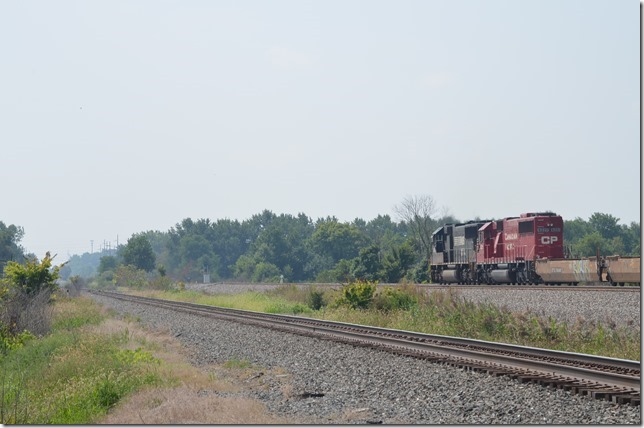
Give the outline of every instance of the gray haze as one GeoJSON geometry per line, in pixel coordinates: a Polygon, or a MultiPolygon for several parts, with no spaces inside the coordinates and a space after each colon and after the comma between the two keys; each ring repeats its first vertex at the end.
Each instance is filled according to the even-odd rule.
{"type": "Polygon", "coordinates": [[[25,227],[24,248],[40,257],[48,250],[59,254],[59,262],[108,241],[123,242],[134,233],[152,229],[165,231],[185,217],[246,219],[264,210],[295,215],[301,211],[314,219],[332,214],[344,221],[394,213],[392,208],[408,195],[429,194],[458,219],[499,218],[537,210],[552,210],[570,219],[605,211],[626,222],[640,221],[640,4],[636,1],[517,1],[513,0],[325,1],[111,1],[7,1],[0,3],[0,151],[2,190],[0,221],[25,227]]]}

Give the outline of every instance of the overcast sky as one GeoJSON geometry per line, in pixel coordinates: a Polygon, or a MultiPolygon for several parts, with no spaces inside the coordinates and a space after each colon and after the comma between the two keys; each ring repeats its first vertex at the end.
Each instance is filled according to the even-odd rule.
{"type": "Polygon", "coordinates": [[[624,224],[640,220],[640,2],[633,0],[574,1],[406,0],[232,1],[4,1],[0,3],[0,221],[25,227],[24,248],[40,257],[48,250],[58,254],[58,263],[107,241],[123,243],[134,233],[150,230],[166,231],[186,217],[245,220],[267,208],[277,214],[303,212],[314,219],[333,215],[344,221],[394,213],[393,207],[409,195],[428,194],[459,219],[508,217],[535,210],[553,210],[568,219],[604,212],[619,217],[624,224]]]}

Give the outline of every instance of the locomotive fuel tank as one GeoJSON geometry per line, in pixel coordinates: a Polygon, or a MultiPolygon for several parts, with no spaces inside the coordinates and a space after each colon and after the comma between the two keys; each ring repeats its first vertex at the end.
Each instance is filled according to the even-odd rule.
{"type": "Polygon", "coordinates": [[[444,282],[451,283],[455,283],[460,281],[458,277],[458,274],[456,270],[451,269],[447,269],[442,271],[442,277],[444,282]]]}
{"type": "Polygon", "coordinates": [[[491,271],[491,277],[495,282],[500,283],[511,283],[515,281],[513,278],[513,274],[510,270],[506,269],[497,269],[491,271]]]}

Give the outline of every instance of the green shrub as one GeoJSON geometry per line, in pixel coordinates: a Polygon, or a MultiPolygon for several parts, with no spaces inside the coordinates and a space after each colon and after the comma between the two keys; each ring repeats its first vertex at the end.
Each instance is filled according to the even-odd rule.
{"type": "Polygon", "coordinates": [[[11,334],[6,326],[0,326],[0,353],[5,354],[9,351],[18,349],[24,346],[25,343],[31,340],[37,338],[33,334],[26,330],[20,333],[16,334],[11,334]]]}
{"type": "Polygon", "coordinates": [[[357,280],[343,286],[340,299],[336,302],[340,305],[347,305],[354,309],[367,309],[371,303],[376,290],[376,281],[369,281],[357,280]]]}
{"type": "Polygon", "coordinates": [[[377,294],[373,300],[373,307],[379,310],[387,311],[398,310],[409,310],[417,305],[418,301],[417,297],[406,290],[400,288],[386,287],[383,291],[377,294]]]}
{"type": "Polygon", "coordinates": [[[136,268],[136,267],[129,265],[121,265],[115,270],[113,277],[113,282],[116,287],[126,287],[138,289],[144,289],[148,284],[145,271],[136,268]]]}
{"type": "Polygon", "coordinates": [[[41,262],[35,256],[27,258],[23,264],[12,261],[8,261],[4,268],[4,279],[9,286],[15,290],[18,290],[25,294],[37,294],[42,290],[55,291],[58,287],[57,282],[60,270],[64,265],[57,266],[53,266],[52,261],[55,256],[51,257],[50,252],[46,252],[46,255],[41,262]]]}
{"type": "Polygon", "coordinates": [[[173,287],[173,283],[172,281],[169,277],[165,276],[159,276],[149,281],[149,284],[150,288],[158,290],[171,290],[173,287]]]}
{"type": "Polygon", "coordinates": [[[327,305],[327,302],[322,291],[314,289],[311,289],[307,297],[307,304],[311,309],[315,310],[319,310],[327,305]]]}

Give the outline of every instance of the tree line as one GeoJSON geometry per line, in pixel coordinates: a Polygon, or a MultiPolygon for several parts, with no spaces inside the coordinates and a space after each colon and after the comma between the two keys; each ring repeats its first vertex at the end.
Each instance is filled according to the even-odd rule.
{"type": "MultiPolygon", "coordinates": [[[[115,251],[72,256],[60,271],[61,279],[72,276],[93,277],[102,282],[117,282],[120,277],[130,275],[123,267],[132,266],[153,276],[186,282],[201,282],[207,273],[211,282],[230,280],[261,282],[345,282],[357,279],[396,283],[404,278],[417,283],[428,282],[428,261],[431,250],[431,235],[441,224],[461,222],[450,215],[437,215],[433,199],[429,196],[407,197],[396,209],[397,220],[386,214],[368,221],[358,218],[344,223],[333,217],[319,218],[315,221],[303,213],[296,215],[278,214],[265,210],[243,221],[227,219],[210,220],[185,218],[167,231],[146,231],[135,234],[115,251]]],[[[640,223],[619,224],[619,219],[609,214],[595,213],[588,219],[564,220],[564,243],[573,257],[594,256],[598,250],[603,255],[635,256],[640,254],[640,223]]],[[[23,233],[21,228],[0,222],[0,255],[7,254],[14,258],[20,258],[22,249],[18,243],[23,233]]]]}
{"type": "MultiPolygon", "coordinates": [[[[446,215],[434,217],[432,210],[427,210],[428,199],[414,207],[396,207],[400,218],[396,222],[388,215],[380,215],[369,221],[357,218],[349,222],[340,222],[334,217],[320,218],[314,221],[303,213],[297,215],[279,214],[266,210],[243,221],[225,219],[215,220],[186,218],[166,232],[150,231],[134,234],[116,255],[101,257],[96,273],[109,281],[118,265],[132,265],[149,272],[156,271],[160,275],[186,282],[202,281],[204,273],[208,274],[211,281],[232,280],[256,282],[346,282],[358,279],[391,283],[396,283],[404,278],[417,283],[428,282],[428,262],[431,251],[431,234],[444,223],[459,223],[458,219],[446,215]]],[[[602,255],[634,256],[640,254],[640,224],[634,222],[629,225],[619,225],[619,219],[609,214],[595,213],[587,221],[580,218],[564,221],[564,242],[573,257],[594,256],[598,248],[602,255]]]]}

